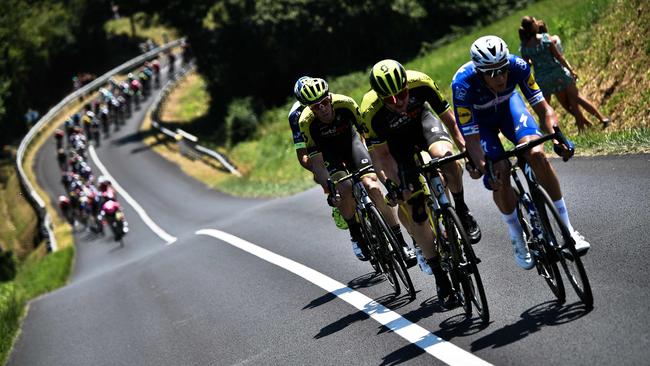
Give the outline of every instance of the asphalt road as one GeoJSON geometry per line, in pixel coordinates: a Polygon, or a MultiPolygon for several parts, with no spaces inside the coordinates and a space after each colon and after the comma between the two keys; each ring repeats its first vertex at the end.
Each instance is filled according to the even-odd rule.
{"type": "MultiPolygon", "coordinates": [[[[461,309],[445,311],[437,307],[433,280],[415,268],[410,270],[418,294],[415,301],[392,297],[389,285],[372,277],[370,265],[354,259],[346,233],[335,228],[318,188],[285,198],[270,200],[236,199],[211,190],[190,178],[142,144],[137,128],[144,114],[144,107],[128,124],[95,151],[113,177],[164,231],[178,239],[169,245],[146,225],[135,210],[121,198],[131,229],[123,249],[109,237],[97,237],[87,232],[76,232],[77,259],[70,285],[32,301],[8,365],[279,365],[344,365],[445,364],[419,347],[437,336],[449,342],[430,343],[445,356],[458,351],[454,363],[464,365],[478,359],[498,365],[650,365],[650,319],[647,312],[650,293],[647,277],[650,197],[650,155],[571,159],[568,163],[552,161],[560,176],[573,224],[593,245],[584,260],[594,292],[595,308],[587,312],[568,287],[566,304],[559,305],[536,271],[524,271],[515,266],[505,227],[488,193],[479,182],[466,178],[466,199],[483,229],[483,240],[474,248],[482,260],[480,267],[491,311],[491,323],[483,327],[478,319],[465,321],[461,309]],[[318,273],[302,277],[287,269],[300,267],[290,261],[283,267],[275,263],[276,255],[287,258],[342,284],[344,288],[333,291],[324,289],[318,273]],[[256,246],[246,247],[195,232],[213,228],[240,238],[256,246]],[[399,327],[412,324],[427,331],[417,345],[401,335],[399,327]],[[372,300],[359,309],[343,298],[358,292],[372,300]],[[391,311],[402,317],[386,326],[374,319],[391,311]]],[[[62,193],[52,141],[44,146],[35,160],[38,179],[54,199],[62,193]]]]}

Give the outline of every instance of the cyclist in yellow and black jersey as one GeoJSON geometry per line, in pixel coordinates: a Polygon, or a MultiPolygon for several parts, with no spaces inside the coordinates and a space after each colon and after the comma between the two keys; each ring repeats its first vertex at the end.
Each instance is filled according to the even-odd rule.
{"type": "MultiPolygon", "coordinates": [[[[425,273],[435,275],[441,301],[448,303],[453,302],[451,287],[439,264],[439,259],[434,247],[434,234],[428,223],[421,183],[417,175],[415,154],[426,151],[432,158],[441,157],[452,154],[452,136],[459,150],[464,151],[465,143],[449,104],[441,94],[435,82],[427,75],[418,71],[406,70],[399,62],[392,60],[383,60],[374,65],[370,74],[371,91],[365,94],[360,108],[363,122],[362,129],[372,158],[380,178],[384,182],[391,193],[398,197],[403,196],[403,205],[410,214],[410,218],[401,217],[402,221],[421,248],[421,252],[416,249],[420,266],[425,273]],[[443,123],[451,133],[451,137],[443,127],[443,123]]],[[[480,229],[465,203],[462,182],[462,168],[459,162],[445,165],[442,171],[454,199],[457,211],[473,242],[480,240],[480,229]]]]}
{"type": "MultiPolygon", "coordinates": [[[[300,114],[299,127],[310,158],[322,157],[330,177],[335,180],[351,172],[364,168],[372,164],[369,154],[358,131],[360,117],[357,104],[352,98],[343,95],[330,93],[327,83],[321,78],[312,78],[304,81],[295,90],[296,99],[304,105],[309,106],[300,114]]],[[[362,238],[360,225],[355,219],[355,204],[352,194],[352,186],[349,180],[339,184],[337,188],[341,196],[341,201],[336,203],[330,198],[329,202],[338,206],[343,217],[346,221],[351,235],[352,246],[356,256],[361,260],[369,260],[369,252],[362,238]]],[[[400,229],[392,209],[385,204],[377,177],[372,170],[361,178],[371,198],[393,230],[400,241],[405,245],[400,229]]],[[[414,259],[412,253],[407,253],[408,257],[414,259]]]]}

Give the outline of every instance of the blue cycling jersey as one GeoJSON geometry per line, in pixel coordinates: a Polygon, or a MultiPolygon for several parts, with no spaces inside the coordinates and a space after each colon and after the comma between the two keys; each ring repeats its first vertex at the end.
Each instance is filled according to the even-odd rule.
{"type": "Polygon", "coordinates": [[[506,86],[505,90],[497,93],[489,89],[482,76],[475,68],[472,62],[465,63],[455,74],[452,83],[454,110],[459,128],[464,136],[479,134],[482,147],[485,153],[491,157],[496,157],[503,153],[503,147],[499,138],[499,131],[515,145],[525,137],[532,135],[542,135],[535,120],[526,107],[519,93],[514,89],[518,86],[532,107],[545,99],[532,74],[529,66],[526,61],[514,55],[510,55],[506,86]]]}
{"type": "Polygon", "coordinates": [[[300,104],[299,102],[295,102],[292,106],[288,118],[289,122],[292,133],[293,141],[295,149],[306,148],[305,142],[299,126],[299,120],[302,113],[305,107],[300,104]]]}
{"type": "Polygon", "coordinates": [[[455,74],[452,83],[454,111],[460,128],[463,135],[471,135],[479,132],[479,125],[491,125],[495,127],[504,122],[500,116],[509,109],[509,100],[516,92],[514,88],[518,85],[531,106],[535,105],[545,99],[534,78],[527,62],[519,57],[510,54],[507,84],[504,91],[496,93],[489,89],[471,61],[463,65],[455,74]]]}

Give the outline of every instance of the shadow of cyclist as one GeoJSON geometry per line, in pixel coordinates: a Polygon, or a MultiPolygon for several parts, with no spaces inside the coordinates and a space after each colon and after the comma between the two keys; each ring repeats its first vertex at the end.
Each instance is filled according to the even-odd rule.
{"type": "Polygon", "coordinates": [[[568,323],[586,315],[592,310],[587,308],[580,302],[564,305],[559,304],[554,301],[549,301],[544,303],[534,306],[521,314],[521,319],[514,324],[510,324],[487,335],[473,342],[471,346],[471,351],[474,352],[488,347],[495,348],[501,347],[516,342],[521,339],[540,330],[544,326],[553,326],[568,323]]]}

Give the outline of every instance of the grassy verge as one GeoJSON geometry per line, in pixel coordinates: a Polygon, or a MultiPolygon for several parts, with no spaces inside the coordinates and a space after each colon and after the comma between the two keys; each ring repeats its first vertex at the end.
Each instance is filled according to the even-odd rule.
{"type": "Polygon", "coordinates": [[[64,285],[69,275],[74,255],[73,247],[69,247],[44,256],[44,245],[39,250],[34,252],[18,265],[18,273],[16,278],[12,281],[0,284],[0,335],[0,364],[4,364],[8,357],[14,340],[18,332],[21,319],[24,315],[27,301],[40,295],[64,285]]]}
{"type": "Polygon", "coordinates": [[[155,16],[148,21],[145,13],[137,13],[133,15],[135,34],[132,34],[132,30],[130,20],[128,17],[123,17],[111,20],[105,23],[104,28],[108,34],[117,35],[125,35],[129,37],[133,37],[142,38],[143,40],[150,39],[154,41],[157,45],[161,45],[172,40],[177,39],[179,35],[175,30],[167,28],[158,24],[158,20],[155,16]]]}
{"type": "MultiPolygon", "coordinates": [[[[512,52],[517,53],[519,42],[517,32],[522,15],[531,15],[546,20],[552,33],[562,38],[567,57],[580,76],[579,87],[580,93],[613,119],[613,124],[606,132],[594,127],[585,134],[578,135],[573,118],[552,98],[551,103],[558,113],[563,130],[576,142],[579,155],[650,152],[650,119],[647,107],[650,103],[650,73],[646,66],[650,61],[650,22],[648,4],[639,0],[581,0],[570,2],[559,0],[544,0],[517,11],[490,25],[458,34],[450,42],[407,62],[403,60],[407,68],[423,71],[436,80],[447,98],[451,98],[450,81],[457,68],[468,60],[468,49],[472,42],[481,35],[494,34],[501,36],[510,46],[512,52]]],[[[239,179],[217,171],[204,181],[207,185],[235,195],[252,196],[275,196],[295,193],[313,185],[312,176],[300,168],[296,161],[286,117],[292,101],[283,106],[265,111],[260,117],[259,134],[253,139],[235,146],[227,153],[245,176],[239,179]]],[[[163,115],[163,121],[197,123],[203,117],[184,112],[186,107],[175,105],[185,99],[192,100],[194,105],[210,103],[197,90],[198,81],[193,85],[180,85],[165,106],[170,112],[163,115]]],[[[359,102],[368,88],[366,70],[328,79],[332,91],[349,95],[359,102]]],[[[182,167],[188,159],[177,157],[173,160],[182,167]]]]}
{"type": "MultiPolygon", "coordinates": [[[[46,248],[42,243],[36,247],[35,238],[37,227],[37,221],[34,211],[22,194],[12,160],[6,159],[0,162],[0,217],[0,242],[3,251],[12,251],[14,260],[17,264],[17,275],[12,281],[0,283],[0,347],[0,364],[4,364],[19,328],[21,318],[24,313],[27,301],[41,294],[64,285],[70,271],[74,250],[69,246],[50,255],[46,255],[46,248]]],[[[59,235],[60,241],[64,240],[63,236],[59,235]]]]}

